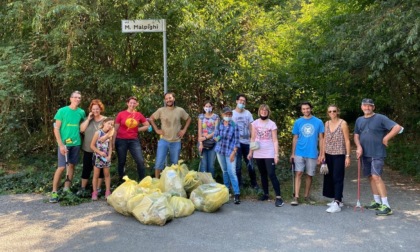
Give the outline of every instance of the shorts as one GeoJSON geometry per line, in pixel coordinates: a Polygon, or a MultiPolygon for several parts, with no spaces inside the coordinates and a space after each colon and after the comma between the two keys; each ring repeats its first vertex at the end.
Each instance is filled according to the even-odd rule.
{"type": "MultiPolygon", "coordinates": [[[[67,151],[68,149],[67,155],[68,163],[71,164],[76,165],[79,161],[80,150],[80,146],[67,146],[67,151]]],[[[65,155],[62,155],[60,151],[60,149],[58,146],[58,168],[67,166],[66,165],[66,159],[65,155]]]]}
{"type": "Polygon", "coordinates": [[[306,170],[306,173],[310,176],[314,176],[316,171],[317,163],[318,162],[316,158],[307,158],[299,156],[295,156],[294,159],[295,167],[295,171],[302,172],[306,170]]]}
{"type": "Polygon", "coordinates": [[[363,175],[367,177],[372,175],[381,176],[383,172],[384,160],[384,158],[377,158],[367,157],[363,157],[362,159],[363,171],[363,175]]]}

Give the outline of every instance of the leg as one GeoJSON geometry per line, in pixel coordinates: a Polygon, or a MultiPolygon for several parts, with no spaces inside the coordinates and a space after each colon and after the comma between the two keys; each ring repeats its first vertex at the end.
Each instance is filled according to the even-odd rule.
{"type": "Polygon", "coordinates": [[[265,161],[265,159],[263,159],[255,158],[258,169],[260,173],[261,178],[261,182],[264,194],[268,196],[269,195],[268,184],[268,176],[267,169],[265,161]]]}
{"type": "Polygon", "coordinates": [[[100,171],[100,169],[95,166],[94,169],[93,177],[92,182],[92,187],[93,187],[92,191],[95,193],[97,193],[98,184],[98,180],[100,171]]]}
{"type": "MultiPolygon", "coordinates": [[[[238,181],[239,186],[241,187],[243,186],[242,171],[242,149],[240,146],[237,150],[236,159],[236,165],[235,163],[236,169],[236,173],[238,181]]],[[[242,144],[241,145],[242,147],[242,144]]]]}
{"type": "Polygon", "coordinates": [[[158,142],[158,146],[157,148],[156,155],[155,172],[155,178],[160,178],[160,174],[161,172],[164,168],[166,156],[168,152],[168,143],[166,140],[162,139],[161,138],[158,142]]]}
{"type": "Polygon", "coordinates": [[[83,151],[83,166],[81,180],[81,188],[85,189],[88,183],[88,181],[92,173],[93,168],[93,164],[92,160],[93,154],[94,153],[90,152],[83,151]]]}
{"type": "Polygon", "coordinates": [[[274,159],[265,159],[265,167],[266,165],[268,175],[272,184],[274,190],[276,194],[276,196],[281,196],[280,183],[276,175],[275,170],[275,166],[274,159]]]}
{"type": "Polygon", "coordinates": [[[144,158],[143,158],[141,146],[139,140],[135,139],[136,140],[129,140],[128,149],[136,164],[137,168],[138,177],[138,181],[140,181],[145,177],[145,173],[144,158]]]}
{"type": "Polygon", "coordinates": [[[334,168],[333,155],[326,154],[326,164],[327,164],[329,169],[329,173],[325,175],[324,174],[323,191],[323,196],[327,197],[328,198],[334,198],[334,190],[335,192],[334,185],[334,168]]]}
{"type": "Polygon", "coordinates": [[[170,161],[171,165],[173,164],[177,165],[179,160],[181,149],[181,142],[171,142],[173,143],[169,143],[169,149],[170,161]]]}
{"type": "Polygon", "coordinates": [[[296,156],[294,157],[295,169],[295,189],[294,196],[295,198],[299,198],[299,194],[302,176],[305,168],[306,163],[304,158],[300,156],[296,156]]]}
{"type": "Polygon", "coordinates": [[[305,186],[305,198],[308,198],[310,194],[310,192],[312,181],[312,176],[311,176],[307,174],[306,173],[305,186]]]}
{"type": "Polygon", "coordinates": [[[126,158],[128,149],[128,145],[127,141],[129,140],[122,139],[118,139],[117,137],[115,144],[117,154],[118,162],[118,170],[119,178],[121,179],[124,177],[125,173],[125,168],[126,158]]]}
{"type": "Polygon", "coordinates": [[[64,189],[69,189],[71,186],[72,181],[71,183],[72,179],[73,181],[74,169],[74,164],[68,164],[67,169],[66,176],[66,180],[64,184],[64,189]],[[68,176],[68,181],[67,179],[68,176]]]}
{"type": "Polygon", "coordinates": [[[68,152],[67,154],[68,158],[67,173],[65,185],[64,187],[66,188],[70,188],[74,175],[74,168],[75,166],[79,161],[80,150],[80,146],[70,146],[72,147],[68,147],[68,152]],[[67,178],[68,175],[68,180],[67,178]]]}
{"type": "Polygon", "coordinates": [[[227,161],[229,157],[227,157],[223,155],[217,153],[217,158],[222,171],[224,184],[230,191],[230,182],[228,173],[227,168],[227,161]]]}
{"type": "Polygon", "coordinates": [[[315,175],[317,163],[317,159],[311,158],[305,158],[306,165],[306,177],[305,194],[305,198],[309,198],[312,181],[313,176],[315,175]]]}
{"type": "Polygon", "coordinates": [[[110,191],[110,187],[111,181],[109,167],[103,167],[105,168],[101,169],[103,171],[104,175],[105,184],[106,188],[106,192],[109,192],[110,191]]]}
{"type": "Polygon", "coordinates": [[[214,165],[216,156],[215,147],[213,147],[213,149],[207,151],[207,164],[208,172],[210,172],[211,173],[213,178],[215,178],[215,170],[214,165]]]}
{"type": "Polygon", "coordinates": [[[332,167],[333,175],[332,173],[334,184],[334,200],[341,202],[342,202],[344,185],[345,167],[345,155],[334,155],[333,158],[333,163],[332,167]]]}
{"type": "Polygon", "coordinates": [[[53,183],[53,187],[52,191],[55,192],[57,192],[60,180],[61,180],[61,176],[65,168],[63,167],[58,167],[54,174],[53,183]]]}
{"type": "Polygon", "coordinates": [[[203,148],[202,152],[200,154],[200,158],[201,156],[199,171],[202,172],[208,172],[207,169],[208,164],[207,163],[207,157],[209,150],[207,150],[203,148]]]}
{"type": "Polygon", "coordinates": [[[227,171],[229,178],[231,184],[234,192],[234,195],[240,195],[240,191],[238,181],[236,174],[236,166],[235,164],[236,160],[235,160],[232,162],[229,161],[230,157],[226,157],[227,171]]]}

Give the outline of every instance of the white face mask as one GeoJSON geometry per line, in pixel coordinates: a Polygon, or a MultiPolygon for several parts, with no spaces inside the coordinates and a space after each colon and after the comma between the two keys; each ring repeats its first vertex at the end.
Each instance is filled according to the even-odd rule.
{"type": "Polygon", "coordinates": [[[228,122],[231,120],[231,117],[223,117],[223,121],[224,120],[228,122]]]}
{"type": "Polygon", "coordinates": [[[213,112],[212,111],[212,107],[204,107],[204,111],[207,113],[213,112]]]}

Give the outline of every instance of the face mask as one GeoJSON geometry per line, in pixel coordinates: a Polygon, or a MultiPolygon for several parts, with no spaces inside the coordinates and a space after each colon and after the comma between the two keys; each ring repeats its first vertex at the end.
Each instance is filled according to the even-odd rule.
{"type": "Polygon", "coordinates": [[[223,117],[223,121],[224,120],[228,122],[231,120],[231,117],[223,117]]]}
{"type": "Polygon", "coordinates": [[[210,107],[205,107],[204,110],[207,114],[208,113],[212,112],[212,108],[210,107]]]}
{"type": "Polygon", "coordinates": [[[265,120],[269,117],[267,116],[260,116],[261,121],[262,120],[265,120]]]}
{"type": "Polygon", "coordinates": [[[237,104],[237,107],[240,109],[244,109],[245,108],[245,104],[237,104]]]}

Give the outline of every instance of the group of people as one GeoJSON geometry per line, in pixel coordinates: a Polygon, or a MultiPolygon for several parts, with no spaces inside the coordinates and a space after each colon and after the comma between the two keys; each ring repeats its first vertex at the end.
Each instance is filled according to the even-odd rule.
{"type": "MultiPolygon", "coordinates": [[[[165,166],[165,159],[169,152],[170,164],[178,164],[181,148],[181,142],[191,122],[191,117],[184,109],[175,105],[175,94],[170,92],[164,95],[165,106],[157,110],[148,119],[135,109],[138,105],[136,96],[126,99],[127,109],[119,112],[115,120],[101,114],[106,110],[99,99],[91,100],[88,117],[79,106],[82,94],[78,91],[74,91],[70,97],[70,105],[59,109],[55,116],[54,133],[58,146],[58,167],[54,175],[52,192],[50,202],[58,202],[57,190],[62,173],[66,169],[65,191],[69,189],[74,173],[74,165],[78,162],[81,145],[83,152],[83,166],[81,186],[78,194],[83,194],[93,169],[92,192],[92,200],[97,200],[101,182],[105,180],[105,198],[111,194],[109,169],[113,150],[117,151],[118,163],[118,174],[121,180],[125,174],[126,152],[130,152],[137,166],[138,177],[139,181],[145,177],[145,167],[138,133],[153,130],[160,136],[156,153],[155,175],[158,179],[165,166]],[[155,121],[160,119],[160,129],[155,121]],[[84,135],[83,144],[80,133],[84,135]]],[[[246,95],[240,94],[236,98],[236,106],[234,110],[227,106],[223,108],[220,116],[213,111],[213,104],[210,100],[203,103],[203,112],[198,117],[198,150],[200,154],[200,172],[210,172],[215,178],[214,164],[216,156],[222,171],[224,184],[233,191],[235,204],[240,204],[240,190],[243,186],[242,171],[242,160],[246,165],[252,188],[259,189],[253,163],[256,163],[260,174],[263,193],[259,199],[263,201],[269,200],[268,177],[276,194],[275,206],[280,207],[284,205],[281,195],[280,184],[275,172],[276,165],[279,160],[279,150],[276,123],[269,119],[271,112],[269,106],[265,104],[260,105],[258,111],[258,119],[254,120],[252,114],[245,108],[247,100],[246,95]]],[[[329,173],[324,175],[323,196],[333,199],[326,211],[330,213],[340,212],[343,205],[343,195],[345,168],[350,166],[350,137],[348,123],[339,117],[340,111],[337,105],[328,105],[327,112],[329,119],[325,124],[312,114],[312,105],[308,102],[301,102],[300,107],[303,116],[296,120],[293,126],[292,152],[290,158],[295,172],[294,195],[290,205],[299,206],[299,193],[303,174],[306,170],[304,197],[306,202],[312,203],[310,193],[312,178],[315,174],[317,165],[324,163],[328,166],[329,173]]],[[[388,202],[385,184],[381,178],[388,141],[404,129],[384,115],[374,113],[375,106],[373,100],[367,98],[362,100],[361,108],[364,114],[356,120],[354,135],[357,159],[363,164],[363,174],[369,178],[373,197],[372,203],[365,208],[377,210],[376,215],[391,215],[392,211],[388,202]]]]}
{"type": "MultiPolygon", "coordinates": [[[[316,166],[324,162],[328,168],[328,174],[324,175],[323,196],[333,199],[326,211],[330,213],[340,212],[343,205],[343,193],[345,168],[350,166],[350,140],[348,124],[339,117],[340,111],[337,105],[330,105],[327,109],[329,119],[324,125],[320,119],[312,115],[312,104],[304,101],[300,106],[303,116],[296,121],[293,127],[293,138],[292,151],[290,159],[293,163],[296,176],[294,183],[294,197],[290,205],[297,206],[299,203],[299,192],[303,173],[306,169],[304,197],[307,202],[311,203],[310,192],[312,178],[315,174],[316,166]]],[[[389,140],[403,131],[402,127],[382,114],[374,113],[375,105],[372,99],[366,98],[361,101],[361,108],[364,114],[356,120],[354,132],[354,142],[357,148],[356,152],[357,158],[362,165],[364,176],[368,177],[373,195],[373,202],[364,208],[376,210],[376,215],[385,216],[393,214],[388,201],[386,188],[381,176],[383,172],[384,161],[389,140]]]]}

